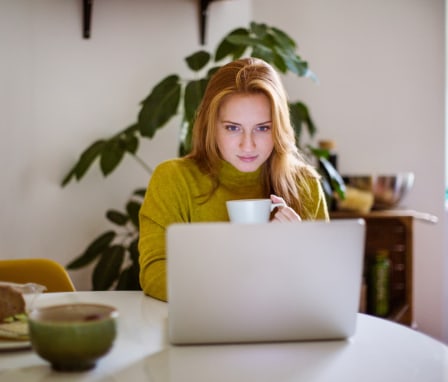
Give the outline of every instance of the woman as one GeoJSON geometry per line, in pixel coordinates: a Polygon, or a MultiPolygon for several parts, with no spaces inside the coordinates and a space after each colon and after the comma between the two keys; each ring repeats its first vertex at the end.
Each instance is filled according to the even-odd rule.
{"type": "Polygon", "coordinates": [[[171,223],[183,222],[228,221],[225,202],[232,199],[269,198],[274,202],[283,202],[285,206],[276,209],[271,220],[278,222],[299,221],[303,219],[328,219],[327,207],[317,172],[305,162],[296,147],[294,132],[291,126],[286,95],[279,76],[271,66],[259,59],[249,58],[232,62],[220,68],[210,80],[197,114],[193,130],[192,152],[185,157],[169,160],[157,166],[151,178],[140,212],[140,281],[143,291],[150,296],[166,301],[166,273],[165,230],[171,223]]]}

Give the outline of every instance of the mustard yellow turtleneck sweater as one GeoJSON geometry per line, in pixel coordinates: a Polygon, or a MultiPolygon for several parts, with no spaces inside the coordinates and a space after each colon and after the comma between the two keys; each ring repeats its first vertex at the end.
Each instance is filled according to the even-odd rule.
{"type": "MultiPolygon", "coordinates": [[[[251,173],[240,172],[227,162],[222,161],[222,166],[219,176],[219,186],[210,198],[204,203],[200,196],[208,194],[212,186],[210,178],[202,173],[192,159],[178,158],[164,162],[157,166],[152,175],[146,193],[145,198],[140,210],[140,236],[139,241],[140,283],[144,293],[161,300],[167,301],[166,286],[166,268],[165,235],[166,229],[171,223],[188,222],[229,221],[225,203],[227,200],[251,198],[266,198],[270,195],[263,195],[260,179],[260,169],[251,173]]],[[[311,195],[303,200],[307,210],[315,212],[310,216],[302,216],[302,219],[329,219],[324,195],[318,180],[310,177],[311,195]]]]}

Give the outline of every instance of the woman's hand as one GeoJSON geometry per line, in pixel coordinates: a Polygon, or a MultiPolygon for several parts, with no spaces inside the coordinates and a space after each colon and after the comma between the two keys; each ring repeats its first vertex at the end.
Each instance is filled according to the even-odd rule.
{"type": "Polygon", "coordinates": [[[285,203],[284,199],[278,196],[274,195],[270,195],[270,198],[273,203],[281,203],[284,205],[283,206],[278,206],[271,221],[274,222],[297,222],[302,220],[300,216],[290,207],[285,203]]]}

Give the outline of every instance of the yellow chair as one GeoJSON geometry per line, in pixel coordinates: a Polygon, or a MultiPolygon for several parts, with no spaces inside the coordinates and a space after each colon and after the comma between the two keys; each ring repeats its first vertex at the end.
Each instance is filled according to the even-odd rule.
{"type": "Polygon", "coordinates": [[[56,261],[44,258],[28,258],[24,259],[10,259],[0,260],[0,281],[20,283],[24,283],[33,282],[44,286],[47,288],[46,292],[61,292],[74,291],[76,290],[72,281],[68,273],[64,267],[56,261]]]}

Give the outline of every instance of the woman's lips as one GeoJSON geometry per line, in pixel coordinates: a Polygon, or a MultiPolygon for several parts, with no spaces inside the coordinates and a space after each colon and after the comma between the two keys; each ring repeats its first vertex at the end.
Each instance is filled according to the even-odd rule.
{"type": "Polygon", "coordinates": [[[243,161],[244,162],[252,162],[256,160],[258,156],[254,155],[255,156],[238,156],[239,160],[243,161]]]}

